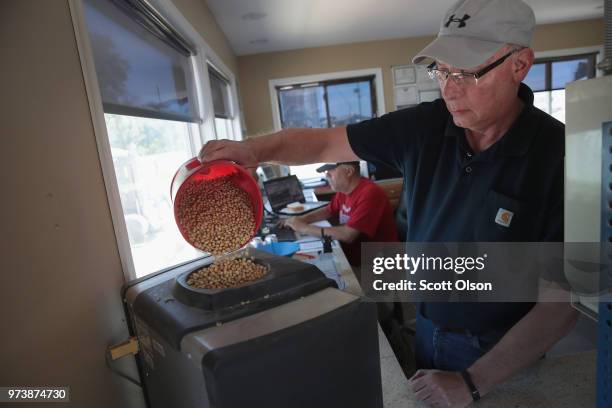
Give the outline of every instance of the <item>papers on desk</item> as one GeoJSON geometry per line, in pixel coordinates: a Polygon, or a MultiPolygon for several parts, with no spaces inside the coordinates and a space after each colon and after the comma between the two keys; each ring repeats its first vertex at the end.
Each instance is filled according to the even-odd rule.
{"type": "MultiPolygon", "coordinates": [[[[295,242],[300,245],[300,252],[317,252],[323,250],[323,242],[319,239],[312,239],[312,236],[307,238],[303,238],[295,242]]],[[[339,246],[338,241],[332,241],[332,248],[338,248],[339,246]]]]}
{"type": "Polygon", "coordinates": [[[337,271],[332,253],[320,253],[314,259],[310,259],[304,260],[304,262],[312,264],[316,266],[326,277],[335,281],[337,285],[340,290],[344,290],[347,286],[346,282],[344,280],[337,271]]]}
{"type": "Polygon", "coordinates": [[[300,250],[302,252],[315,252],[323,249],[323,245],[321,240],[307,240],[303,239],[296,242],[299,244],[300,250]]]}
{"type": "MultiPolygon", "coordinates": [[[[300,239],[296,241],[300,246],[300,252],[315,252],[319,251],[323,249],[323,245],[320,237],[317,237],[304,235],[300,239]]],[[[324,221],[320,221],[310,224],[320,228],[329,227],[332,225],[326,220],[322,220],[324,221]]]]}
{"type": "MultiPolygon", "coordinates": [[[[339,289],[343,290],[348,286],[337,270],[332,253],[323,253],[323,244],[320,238],[309,236],[305,236],[296,242],[300,245],[300,252],[311,254],[315,258],[304,260],[304,262],[310,263],[316,266],[329,278],[335,281],[339,289]]],[[[311,224],[320,227],[329,227],[332,225],[326,220],[311,224]]],[[[332,247],[338,248],[340,244],[336,241],[332,241],[332,247]]]]}

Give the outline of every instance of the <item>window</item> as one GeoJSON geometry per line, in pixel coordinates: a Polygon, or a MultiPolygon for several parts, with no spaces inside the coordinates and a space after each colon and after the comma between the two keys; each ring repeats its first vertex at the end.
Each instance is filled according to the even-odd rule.
{"type": "MultiPolygon", "coordinates": [[[[336,127],[359,122],[377,116],[376,95],[374,82],[375,76],[369,76],[280,86],[276,86],[279,108],[281,127],[286,128],[306,127],[311,128],[321,128],[336,127]]],[[[303,166],[291,166],[291,172],[301,179],[321,178],[323,176],[314,170],[321,164],[314,164],[303,166]]]]}
{"type": "Polygon", "coordinates": [[[230,82],[221,74],[209,64],[208,69],[213,103],[215,128],[218,139],[235,139],[234,125],[231,102],[231,93],[230,82]]]}
{"type": "Polygon", "coordinates": [[[568,83],[578,80],[586,79],[595,77],[596,73],[596,53],[587,53],[589,54],[576,55],[541,59],[537,59],[528,74],[524,81],[534,91],[534,105],[559,120],[565,123],[565,88],[568,83]]]}
{"type": "Polygon", "coordinates": [[[105,114],[105,118],[116,177],[136,275],[138,277],[193,259],[202,255],[184,241],[178,230],[173,217],[173,205],[169,192],[171,180],[179,166],[193,156],[189,141],[193,131],[191,125],[183,122],[109,114],[105,114]]]}
{"type": "Polygon", "coordinates": [[[200,120],[195,90],[194,49],[170,27],[160,15],[150,18],[155,11],[139,0],[108,1],[104,0],[84,0],[84,15],[92,51],[94,64],[104,111],[104,116],[123,219],[126,227],[134,270],[127,273],[129,278],[140,277],[203,255],[183,241],[174,220],[170,191],[172,178],[179,166],[196,154],[196,146],[200,145],[200,120]]]}

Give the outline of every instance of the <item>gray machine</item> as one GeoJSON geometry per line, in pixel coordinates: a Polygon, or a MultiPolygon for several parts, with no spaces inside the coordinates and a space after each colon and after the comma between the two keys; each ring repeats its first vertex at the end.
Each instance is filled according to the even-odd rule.
{"type": "Polygon", "coordinates": [[[376,310],[375,304],[340,290],[313,265],[259,251],[252,251],[257,261],[266,265],[270,270],[262,279],[239,287],[220,290],[193,289],[185,283],[187,275],[209,263],[208,259],[200,260],[163,272],[145,280],[126,286],[124,293],[133,333],[139,338],[140,350],[137,359],[148,405],[152,408],[170,407],[177,408],[276,408],[325,407],[382,408],[382,398],[376,310]]]}

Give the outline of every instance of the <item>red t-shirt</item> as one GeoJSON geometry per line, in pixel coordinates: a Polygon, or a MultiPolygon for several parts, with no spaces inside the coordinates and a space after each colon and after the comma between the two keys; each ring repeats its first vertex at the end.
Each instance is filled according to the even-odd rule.
{"type": "Polygon", "coordinates": [[[360,232],[360,236],[352,244],[340,243],[351,265],[358,266],[361,262],[361,242],[398,242],[398,236],[393,211],[387,196],[382,188],[366,178],[361,178],[360,182],[354,190],[348,194],[337,192],[328,206],[330,211],[338,217],[341,225],[346,225],[360,232]]]}

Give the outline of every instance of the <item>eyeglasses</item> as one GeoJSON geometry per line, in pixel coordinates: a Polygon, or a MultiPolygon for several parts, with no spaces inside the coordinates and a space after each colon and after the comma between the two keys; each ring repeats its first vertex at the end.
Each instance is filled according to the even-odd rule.
{"type": "Polygon", "coordinates": [[[451,72],[447,70],[434,68],[436,65],[435,61],[427,67],[427,71],[431,79],[436,79],[441,83],[445,83],[449,77],[452,78],[453,82],[458,85],[465,86],[475,85],[478,83],[478,79],[500,65],[511,55],[521,50],[522,49],[514,49],[477,72],[473,73],[463,71],[459,72],[451,72]]]}

